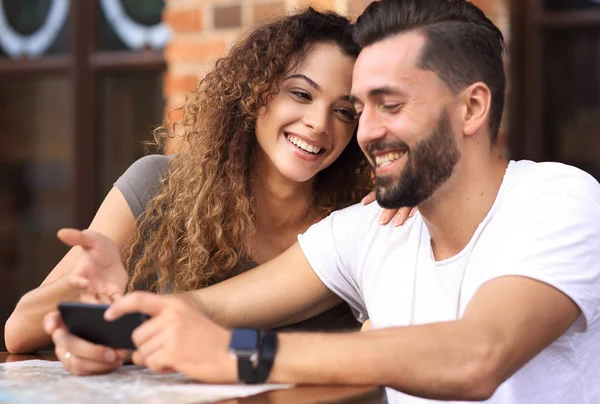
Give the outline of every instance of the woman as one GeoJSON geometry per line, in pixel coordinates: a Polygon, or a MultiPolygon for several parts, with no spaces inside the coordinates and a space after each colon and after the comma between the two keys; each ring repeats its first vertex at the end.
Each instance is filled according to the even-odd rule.
{"type": "MultiPolygon", "coordinates": [[[[128,289],[140,288],[164,292],[192,290],[211,285],[273,258],[293,244],[297,235],[332,211],[357,202],[370,188],[370,171],[355,140],[356,119],[353,107],[349,100],[352,68],[359,49],[351,39],[351,23],[344,17],[309,9],[303,13],[287,17],[254,30],[224,58],[220,59],[187,100],[184,119],[174,130],[181,135],[180,152],[174,157],[148,156],[135,163],[117,182],[104,201],[89,228],[108,236],[121,249],[131,276],[128,289]]],[[[24,296],[6,324],[6,346],[12,352],[36,351],[51,341],[42,328],[42,316],[54,310],[58,301],[79,299],[79,289],[68,283],[68,276],[77,261],[77,251],[75,247],[61,261],[39,287],[24,296]]],[[[344,305],[295,326],[305,329],[339,329],[357,327],[348,307],[344,305]]],[[[115,283],[125,288],[129,278],[127,273],[115,274],[115,283]]],[[[154,133],[159,145],[167,138],[165,129],[154,133]]],[[[106,303],[117,296],[95,296],[106,303]]]]}

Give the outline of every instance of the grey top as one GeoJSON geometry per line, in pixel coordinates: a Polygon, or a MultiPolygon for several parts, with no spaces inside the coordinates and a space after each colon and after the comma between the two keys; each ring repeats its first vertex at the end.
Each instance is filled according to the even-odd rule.
{"type": "Polygon", "coordinates": [[[155,196],[159,189],[161,180],[168,173],[168,165],[173,156],[153,155],[147,155],[134,162],[114,184],[118,188],[125,198],[136,220],[142,215],[151,199],[155,196]]]}
{"type": "MultiPolygon", "coordinates": [[[[153,155],[148,155],[134,162],[114,184],[124,196],[136,220],[142,215],[151,199],[155,196],[159,189],[161,181],[168,172],[168,166],[173,156],[153,155]]],[[[360,325],[356,320],[347,304],[343,303],[331,309],[316,316],[295,324],[284,327],[282,330],[321,330],[326,331],[358,329],[360,325]]],[[[249,266],[248,270],[256,265],[249,266]]]]}

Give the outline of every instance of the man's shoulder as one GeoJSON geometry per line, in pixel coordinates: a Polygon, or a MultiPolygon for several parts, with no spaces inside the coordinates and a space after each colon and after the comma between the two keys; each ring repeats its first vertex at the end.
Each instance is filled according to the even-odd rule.
{"type": "Polygon", "coordinates": [[[364,249],[370,251],[378,251],[392,245],[396,248],[400,248],[413,235],[420,232],[420,224],[422,220],[419,213],[411,218],[407,219],[403,225],[397,226],[390,224],[382,225],[380,222],[381,213],[385,210],[375,202],[367,205],[357,204],[332,213],[330,219],[331,230],[336,240],[341,243],[347,245],[352,245],[359,249],[364,249]],[[377,248],[373,247],[377,244],[377,248]]]}
{"type": "Polygon", "coordinates": [[[365,205],[358,203],[336,211],[332,212],[331,216],[335,220],[354,221],[364,223],[370,223],[377,220],[383,209],[375,202],[365,205]]]}
{"type": "Polygon", "coordinates": [[[587,195],[600,203],[600,184],[591,175],[580,169],[566,164],[555,162],[542,162],[538,163],[525,160],[511,162],[507,172],[510,176],[509,182],[518,188],[521,195],[525,196],[536,197],[556,193],[587,195]]]}

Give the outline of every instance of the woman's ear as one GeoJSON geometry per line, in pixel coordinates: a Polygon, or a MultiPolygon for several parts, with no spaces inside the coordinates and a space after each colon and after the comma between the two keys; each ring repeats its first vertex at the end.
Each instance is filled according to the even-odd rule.
{"type": "Polygon", "coordinates": [[[463,105],[462,112],[462,118],[463,133],[468,136],[472,135],[478,131],[483,125],[487,125],[489,121],[489,117],[491,101],[491,93],[487,85],[481,82],[477,82],[466,88],[462,93],[460,97],[460,101],[463,105]]]}

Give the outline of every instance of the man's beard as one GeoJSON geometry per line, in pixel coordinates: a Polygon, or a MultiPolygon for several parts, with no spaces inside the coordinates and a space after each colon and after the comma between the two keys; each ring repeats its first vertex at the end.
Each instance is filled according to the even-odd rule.
{"type": "MultiPolygon", "coordinates": [[[[460,158],[460,154],[452,134],[450,118],[448,113],[445,109],[440,115],[436,127],[429,136],[416,145],[413,150],[406,150],[408,158],[400,178],[396,179],[393,174],[385,176],[376,176],[376,196],[379,205],[385,208],[394,209],[405,207],[415,207],[428,200],[441,185],[450,178],[454,168],[460,158]]],[[[383,146],[372,145],[378,149],[383,146]]]]}

